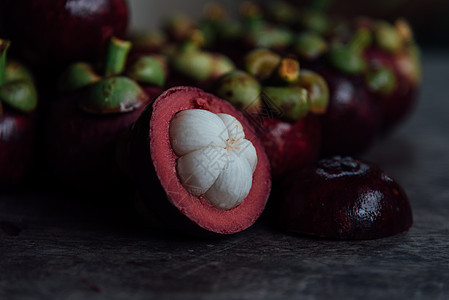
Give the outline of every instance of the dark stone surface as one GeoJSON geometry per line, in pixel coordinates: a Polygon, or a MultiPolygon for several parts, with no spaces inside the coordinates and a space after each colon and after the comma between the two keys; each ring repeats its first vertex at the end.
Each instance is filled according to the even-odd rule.
{"type": "Polygon", "coordinates": [[[425,79],[420,101],[414,115],[395,132],[381,141],[364,157],[379,164],[403,185],[409,196],[414,212],[414,224],[410,231],[401,235],[377,240],[359,241],[343,241],[316,239],[286,234],[269,228],[261,222],[246,231],[222,240],[196,240],[153,232],[119,217],[116,206],[103,210],[86,200],[78,204],[67,194],[25,191],[0,194],[0,299],[268,299],[365,298],[400,299],[449,299],[449,177],[447,173],[449,164],[449,56],[428,50],[425,54],[425,79]]]}

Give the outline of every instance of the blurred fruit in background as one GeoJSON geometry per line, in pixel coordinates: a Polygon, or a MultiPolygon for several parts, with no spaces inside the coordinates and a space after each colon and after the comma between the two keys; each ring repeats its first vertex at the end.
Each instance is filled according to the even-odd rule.
{"type": "Polygon", "coordinates": [[[412,26],[419,44],[432,46],[445,45],[449,45],[449,1],[443,0],[432,0],[428,1],[420,0],[383,0],[379,1],[373,0],[360,1],[352,0],[341,0],[337,1],[321,0],[317,1],[303,0],[291,0],[290,3],[301,5],[313,3],[318,7],[327,6],[330,12],[350,17],[364,15],[376,18],[381,18],[393,21],[399,17],[403,17],[410,22],[412,26]]]}

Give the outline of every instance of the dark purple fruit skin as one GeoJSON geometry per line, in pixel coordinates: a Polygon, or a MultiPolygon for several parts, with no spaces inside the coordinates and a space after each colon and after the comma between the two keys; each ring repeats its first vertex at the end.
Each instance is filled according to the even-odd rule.
{"type": "MultiPolygon", "coordinates": [[[[118,140],[138,118],[146,104],[143,104],[132,112],[100,115],[86,113],[78,107],[78,100],[82,95],[82,91],[59,99],[52,104],[46,124],[45,152],[49,166],[56,178],[64,184],[84,190],[100,191],[109,190],[119,190],[126,187],[128,183],[125,179],[116,162],[116,147],[118,140]]],[[[149,96],[147,104],[161,91],[157,88],[144,88],[149,96]]]]}
{"type": "Polygon", "coordinates": [[[330,97],[327,112],[322,116],[323,142],[322,156],[339,155],[353,155],[360,154],[370,146],[380,131],[381,123],[381,115],[379,107],[376,102],[372,100],[373,96],[367,89],[361,76],[351,76],[345,75],[331,68],[324,68],[317,70],[324,78],[328,84],[330,97]]]}
{"type": "Polygon", "coordinates": [[[412,211],[406,194],[401,186],[390,176],[378,167],[370,163],[356,160],[350,157],[337,157],[320,160],[316,166],[305,168],[300,171],[284,190],[284,197],[279,203],[275,214],[277,221],[282,228],[292,232],[320,237],[342,239],[373,239],[396,235],[409,229],[413,222],[412,211]]]}
{"type": "Polygon", "coordinates": [[[109,37],[113,35],[122,38],[126,35],[128,23],[128,9],[126,0],[5,0],[4,7],[5,21],[8,37],[14,41],[14,48],[30,63],[36,66],[42,66],[46,68],[63,65],[69,62],[84,60],[95,60],[99,58],[109,37]]]}
{"type": "Polygon", "coordinates": [[[410,113],[412,111],[417,99],[418,91],[418,83],[413,83],[400,72],[398,64],[398,60],[401,53],[395,54],[388,53],[379,49],[373,47],[366,50],[364,54],[365,57],[369,63],[375,65],[379,63],[391,69],[395,75],[396,79],[396,85],[393,91],[387,95],[376,94],[374,99],[380,106],[382,114],[382,130],[387,131],[391,130],[396,125],[405,119],[410,113]]]}
{"type": "Polygon", "coordinates": [[[31,162],[33,155],[35,131],[34,125],[34,116],[6,110],[0,116],[0,188],[6,188],[14,186],[18,184],[24,176],[27,167],[31,162]]]}
{"type": "Polygon", "coordinates": [[[280,180],[287,174],[292,171],[298,170],[308,164],[312,164],[318,160],[321,147],[321,127],[320,120],[314,115],[310,114],[293,124],[282,121],[278,119],[270,118],[264,120],[253,122],[255,127],[268,155],[271,164],[272,176],[275,181],[280,180]]]}

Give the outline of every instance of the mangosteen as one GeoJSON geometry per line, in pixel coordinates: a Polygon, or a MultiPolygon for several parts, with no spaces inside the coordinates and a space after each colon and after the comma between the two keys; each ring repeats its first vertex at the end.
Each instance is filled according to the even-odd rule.
{"type": "Polygon", "coordinates": [[[26,169],[29,165],[33,156],[35,133],[35,121],[33,113],[37,105],[37,94],[31,74],[23,65],[16,61],[6,60],[6,52],[11,42],[0,39],[0,187],[10,187],[19,183],[24,176],[26,169]]]}
{"type": "Polygon", "coordinates": [[[62,67],[67,63],[82,60],[89,60],[93,61],[101,57],[109,37],[114,36],[121,38],[125,36],[128,24],[128,8],[126,0],[94,0],[84,1],[62,0],[5,0],[4,6],[5,28],[9,37],[14,40],[16,49],[28,62],[41,68],[49,69],[55,67],[62,67]]]}
{"type": "Polygon", "coordinates": [[[405,192],[398,182],[379,167],[371,163],[355,159],[351,157],[334,156],[334,157],[322,159],[315,165],[304,168],[295,174],[282,190],[284,197],[280,197],[274,204],[273,214],[275,222],[282,228],[291,232],[319,237],[341,239],[375,239],[394,235],[404,232],[411,227],[413,220],[411,207],[405,192]]]}
{"type": "Polygon", "coordinates": [[[374,43],[364,51],[364,56],[367,61],[369,67],[365,75],[368,88],[375,94],[376,100],[379,103],[382,114],[382,127],[383,131],[388,131],[408,116],[415,104],[421,80],[421,75],[420,56],[418,47],[414,40],[412,31],[406,20],[400,19],[393,25],[384,21],[379,21],[369,20],[365,22],[365,27],[368,21],[374,36],[374,43]]]}
{"type": "Polygon", "coordinates": [[[263,211],[271,189],[270,169],[269,162],[262,144],[249,121],[228,102],[193,87],[175,87],[166,91],[147,107],[133,127],[123,152],[127,159],[127,165],[123,167],[130,171],[138,191],[138,206],[143,215],[154,224],[162,225],[168,228],[191,234],[211,236],[235,233],[244,230],[253,224],[263,211]]]}
{"type": "Polygon", "coordinates": [[[266,150],[271,163],[273,179],[281,180],[282,176],[307,164],[313,163],[318,159],[321,149],[321,124],[317,115],[325,113],[329,95],[327,84],[320,75],[308,70],[300,70],[299,61],[286,57],[282,57],[269,49],[255,49],[247,54],[245,58],[245,67],[247,72],[235,70],[224,75],[217,80],[215,92],[218,96],[229,101],[237,108],[245,112],[252,122],[266,150]]]}
{"type": "Polygon", "coordinates": [[[68,185],[83,189],[96,190],[116,190],[125,185],[115,159],[115,150],[118,139],[140,115],[146,104],[162,91],[160,87],[165,84],[165,75],[163,67],[158,60],[150,56],[141,57],[125,69],[126,61],[132,43],[111,37],[105,59],[103,74],[96,72],[94,66],[84,62],[79,62],[70,66],[61,76],[60,87],[63,96],[52,104],[46,125],[46,151],[50,167],[59,180],[68,185]]]}
{"type": "Polygon", "coordinates": [[[329,103],[326,113],[321,117],[323,133],[322,155],[325,156],[339,154],[359,154],[366,150],[372,144],[379,133],[381,126],[381,113],[379,107],[373,99],[373,95],[365,88],[363,76],[355,75],[344,75],[330,68],[322,69],[318,71],[325,79],[329,87],[329,103]]]}
{"type": "Polygon", "coordinates": [[[374,141],[380,131],[382,117],[380,108],[373,95],[365,85],[364,74],[367,69],[367,63],[363,56],[363,51],[372,43],[372,37],[370,32],[364,28],[360,28],[345,42],[338,40],[330,44],[326,57],[326,63],[315,67],[315,71],[325,79],[329,87],[329,104],[326,113],[322,116],[323,136],[323,143],[322,156],[341,154],[353,155],[363,153],[374,141]]]}

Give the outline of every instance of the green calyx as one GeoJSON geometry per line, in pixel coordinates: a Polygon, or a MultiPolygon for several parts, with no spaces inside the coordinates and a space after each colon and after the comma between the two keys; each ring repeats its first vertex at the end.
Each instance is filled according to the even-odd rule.
{"type": "Polygon", "coordinates": [[[3,112],[2,102],[6,104],[11,108],[15,109],[22,112],[29,113],[35,110],[38,101],[37,92],[31,75],[25,67],[19,63],[14,61],[7,61],[6,57],[7,51],[10,45],[10,42],[5,40],[0,39],[0,116],[3,112]]]}
{"type": "Polygon", "coordinates": [[[83,62],[79,62],[71,65],[62,73],[60,79],[59,83],[59,87],[60,91],[65,93],[72,92],[94,83],[101,80],[101,76],[97,75],[90,64],[83,62]]]}
{"type": "Polygon", "coordinates": [[[205,51],[197,50],[191,51],[181,51],[174,54],[171,59],[171,65],[177,73],[190,79],[201,82],[206,80],[215,79],[228,72],[236,68],[234,64],[228,57],[220,54],[216,54],[205,51]]]}
{"type": "Polygon", "coordinates": [[[323,77],[316,73],[312,71],[308,70],[301,70],[298,80],[290,85],[292,87],[302,87],[308,91],[308,110],[315,114],[324,114],[327,109],[329,101],[329,89],[327,84],[323,77]]]}
{"type": "Polygon", "coordinates": [[[240,70],[234,70],[225,74],[217,80],[215,94],[221,98],[227,100],[240,110],[250,113],[258,112],[261,108],[261,98],[260,100],[261,87],[258,81],[252,75],[240,70]]]}
{"type": "Polygon", "coordinates": [[[372,41],[372,36],[369,30],[364,28],[362,28],[357,30],[351,41],[347,44],[335,43],[331,45],[328,54],[328,59],[332,66],[337,69],[347,74],[353,75],[360,74],[366,69],[366,63],[363,57],[363,51],[366,47],[370,45],[372,41]]]}
{"type": "Polygon", "coordinates": [[[374,92],[379,93],[383,95],[387,95],[391,94],[394,90],[396,86],[396,77],[393,71],[389,67],[381,66],[374,69],[368,71],[365,77],[366,82],[369,88],[374,92]]]}
{"type": "Polygon", "coordinates": [[[258,26],[253,26],[247,30],[245,35],[246,41],[254,47],[259,48],[280,49],[284,49],[290,46],[294,39],[294,35],[292,31],[287,28],[281,26],[265,25],[258,26]]]}
{"type": "Polygon", "coordinates": [[[19,81],[23,81],[34,82],[34,79],[32,75],[28,69],[18,61],[8,59],[6,63],[5,74],[5,81],[8,82],[19,81]]]}
{"type": "Polygon", "coordinates": [[[288,84],[297,81],[299,77],[300,71],[300,66],[298,60],[291,58],[282,58],[271,75],[268,79],[263,82],[266,84],[280,86],[288,84]]]}
{"type": "Polygon", "coordinates": [[[130,38],[133,48],[148,50],[158,50],[162,48],[167,42],[167,38],[165,33],[160,30],[154,29],[149,31],[141,32],[136,32],[131,34],[130,38]]]}
{"type": "Polygon", "coordinates": [[[142,105],[147,100],[147,96],[146,94],[135,81],[123,76],[113,76],[115,77],[106,78],[89,86],[84,97],[79,104],[81,108],[87,112],[97,114],[120,113],[132,111],[142,105]]]}
{"type": "Polygon", "coordinates": [[[306,116],[309,110],[308,107],[308,93],[306,89],[301,87],[265,87],[261,90],[264,96],[265,104],[271,109],[276,110],[281,112],[281,118],[289,122],[295,122],[306,116]]]}
{"type": "Polygon", "coordinates": [[[374,35],[376,44],[382,49],[388,52],[395,53],[399,51],[402,47],[402,38],[399,32],[396,27],[386,22],[378,22],[375,26],[374,31],[374,35]]]}
{"type": "Polygon", "coordinates": [[[90,64],[82,62],[75,63],[68,67],[61,77],[59,86],[62,93],[66,93],[78,91],[82,91],[79,104],[80,108],[86,112],[96,114],[122,113],[131,111],[140,106],[147,100],[147,96],[140,86],[137,84],[136,80],[145,83],[158,85],[166,77],[160,75],[160,69],[156,70],[156,64],[152,61],[146,63],[144,58],[144,67],[132,65],[130,69],[133,79],[121,75],[125,69],[128,54],[131,48],[131,43],[112,37],[109,41],[106,52],[103,72],[104,76],[99,75],[90,64]]]}
{"type": "Polygon", "coordinates": [[[314,32],[304,32],[299,35],[294,43],[294,49],[300,56],[305,58],[311,60],[315,59],[320,56],[327,51],[328,47],[327,42],[318,34],[314,32]]]}
{"type": "Polygon", "coordinates": [[[259,48],[251,51],[245,57],[244,63],[246,71],[253,76],[260,80],[264,80],[268,78],[274,71],[279,64],[281,60],[281,56],[274,52],[268,49],[263,48],[259,48]]]}
{"type": "Polygon", "coordinates": [[[161,87],[165,84],[166,77],[166,73],[162,64],[160,60],[155,57],[151,56],[141,56],[127,69],[126,74],[129,77],[137,81],[145,84],[149,84],[161,87]]]}

